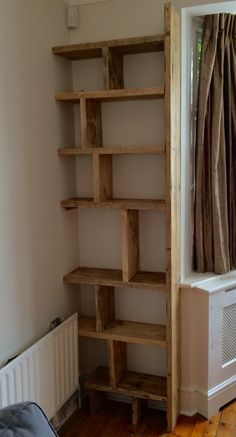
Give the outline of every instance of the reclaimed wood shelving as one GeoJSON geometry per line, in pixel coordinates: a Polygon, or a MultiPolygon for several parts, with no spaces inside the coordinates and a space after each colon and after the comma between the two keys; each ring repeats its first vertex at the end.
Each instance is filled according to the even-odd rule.
{"type": "Polygon", "coordinates": [[[78,208],[112,208],[120,210],[122,236],[122,265],[121,270],[103,269],[80,266],[64,277],[65,284],[90,284],[94,286],[96,309],[96,317],[81,316],[79,320],[79,336],[106,340],[108,350],[108,368],[98,368],[90,377],[86,384],[90,394],[91,410],[101,401],[100,393],[118,393],[132,397],[132,418],[134,425],[139,423],[144,405],[147,400],[161,401],[167,408],[168,429],[173,430],[179,413],[179,196],[180,174],[179,161],[180,135],[180,26],[179,17],[170,4],[165,4],[165,35],[159,35],[63,46],[53,48],[53,53],[71,61],[95,58],[103,58],[104,90],[87,91],[76,90],[56,93],[56,100],[64,104],[79,104],[80,113],[81,147],[66,147],[58,150],[58,155],[64,157],[86,155],[91,156],[93,173],[93,196],[89,198],[69,198],[61,201],[61,206],[68,210],[78,208]],[[138,100],[163,99],[165,115],[165,139],[164,144],[151,147],[140,146],[132,147],[112,147],[103,144],[102,121],[101,106],[103,102],[138,100]],[[165,156],[165,197],[158,199],[121,199],[113,198],[113,155],[126,155],[129,154],[161,154],[165,156]],[[114,291],[114,287],[123,287],[140,288],[144,289],[165,290],[166,296],[166,326],[145,323],[116,320],[114,291]],[[139,210],[159,210],[165,215],[166,253],[166,265],[165,272],[145,272],[140,270],[139,210]],[[128,54],[145,53],[163,51],[165,58],[165,82],[162,86],[147,88],[124,88],[123,57],[128,54]],[[165,348],[167,360],[167,377],[131,372],[127,369],[127,345],[130,343],[155,346],[165,348]]]}

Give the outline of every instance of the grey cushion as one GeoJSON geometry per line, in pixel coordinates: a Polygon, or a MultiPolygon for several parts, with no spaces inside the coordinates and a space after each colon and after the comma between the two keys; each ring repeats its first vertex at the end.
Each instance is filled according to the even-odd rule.
{"type": "Polygon", "coordinates": [[[0,437],[53,437],[58,436],[48,421],[45,415],[41,409],[38,405],[32,402],[27,402],[14,405],[4,408],[0,410],[0,437]]]}

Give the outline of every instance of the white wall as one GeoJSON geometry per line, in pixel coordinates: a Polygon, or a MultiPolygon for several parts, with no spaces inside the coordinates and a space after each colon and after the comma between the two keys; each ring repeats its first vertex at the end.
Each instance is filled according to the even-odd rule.
{"type": "MultiPolygon", "coordinates": [[[[102,104],[103,134],[104,145],[118,146],[153,145],[162,145],[164,140],[164,105],[162,100],[154,101],[110,103],[102,104]]],[[[79,265],[84,266],[121,269],[121,233],[120,210],[85,210],[78,211],[79,265]]],[[[113,157],[113,196],[120,198],[164,198],[164,156],[153,155],[147,156],[131,155],[113,157]]],[[[116,304],[116,317],[121,319],[154,323],[165,323],[165,293],[161,291],[153,291],[116,288],[115,292],[116,304]]],[[[165,238],[164,213],[159,211],[140,211],[140,258],[142,270],[165,271],[165,238]]],[[[164,78],[164,58],[163,53],[125,56],[125,87],[153,86],[163,84],[164,78]]],[[[159,348],[128,345],[128,363],[130,370],[135,370],[166,375],[165,351],[159,348]]],[[[101,60],[87,60],[74,63],[74,89],[98,89],[103,88],[101,60]]],[[[99,364],[107,364],[107,352],[103,342],[83,340],[81,344],[81,370],[92,370],[99,364]]],[[[77,196],[82,197],[88,197],[93,195],[92,184],[92,157],[77,157],[77,196]]],[[[86,286],[81,286],[81,313],[95,315],[94,300],[94,288],[86,286]]],[[[76,110],[76,125],[79,126],[79,115],[76,110]]],[[[80,145],[80,137],[78,128],[77,144],[80,145]]]]}
{"type": "Polygon", "coordinates": [[[58,89],[71,88],[71,70],[67,63],[54,58],[51,52],[52,45],[69,42],[69,33],[65,25],[65,6],[58,0],[0,0],[0,56],[1,60],[0,83],[0,148],[1,152],[0,169],[0,201],[1,205],[0,228],[0,362],[23,348],[46,331],[52,319],[63,314],[68,314],[77,308],[75,301],[77,293],[63,289],[62,276],[77,264],[76,224],[76,215],[63,212],[58,203],[62,198],[72,194],[74,190],[74,161],[63,161],[57,157],[57,148],[72,142],[73,130],[69,115],[68,109],[63,109],[54,101],[54,92],[58,89]]]}
{"type": "MultiPolygon", "coordinates": [[[[163,14],[163,5],[169,1],[165,0],[111,0],[90,3],[86,4],[79,5],[80,19],[80,25],[78,29],[71,31],[71,42],[78,42],[93,41],[107,39],[146,35],[149,35],[163,32],[164,25],[163,14]]],[[[172,0],[173,6],[179,10],[183,7],[212,3],[216,3],[216,0],[172,0]]],[[[84,0],[68,0],[73,4],[80,4],[84,0]]]]}
{"type": "MultiPolygon", "coordinates": [[[[71,42],[74,43],[164,33],[164,0],[109,0],[79,5],[80,24],[78,29],[71,31],[71,42]]],[[[162,102],[149,102],[107,103],[102,105],[104,145],[161,145],[164,139],[163,132],[164,112],[162,102]]],[[[121,268],[120,228],[119,213],[115,211],[84,211],[79,211],[79,261],[82,266],[121,268]]],[[[163,196],[164,162],[161,157],[114,157],[114,195],[122,197],[154,197],[163,196]]],[[[128,289],[115,289],[117,318],[155,323],[165,323],[165,297],[163,292],[128,289]]],[[[141,222],[140,236],[142,269],[164,271],[164,220],[160,213],[149,212],[140,214],[141,222]]],[[[155,54],[133,55],[125,57],[125,87],[161,85],[164,80],[163,63],[163,54],[155,54]]],[[[131,369],[153,373],[166,374],[164,352],[157,348],[129,346],[128,364],[131,369]]],[[[74,63],[74,89],[98,89],[103,87],[101,60],[88,60],[74,63]]],[[[82,340],[81,345],[81,370],[91,370],[98,364],[105,365],[107,361],[105,345],[98,341],[82,340]]],[[[91,176],[91,157],[78,157],[77,162],[77,195],[82,196],[92,196],[91,176]]],[[[95,315],[93,287],[83,286],[81,296],[81,313],[95,315]]],[[[182,7],[214,2],[209,0],[173,0],[173,4],[179,11],[182,7]]],[[[71,4],[84,3],[81,1],[71,0],[71,4]]],[[[79,125],[78,113],[75,124],[79,125]]],[[[79,134],[76,143],[80,144],[79,134]]]]}

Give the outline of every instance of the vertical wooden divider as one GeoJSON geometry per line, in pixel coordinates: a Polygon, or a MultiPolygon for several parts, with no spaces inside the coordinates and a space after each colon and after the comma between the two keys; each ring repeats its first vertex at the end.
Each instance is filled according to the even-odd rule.
{"type": "Polygon", "coordinates": [[[81,136],[82,148],[93,147],[103,147],[102,128],[101,106],[101,102],[89,99],[81,98],[80,101],[80,116],[81,132],[81,136]]]}
{"type": "Polygon", "coordinates": [[[136,397],[132,398],[132,424],[137,426],[140,422],[144,413],[145,408],[147,404],[147,402],[145,399],[135,398],[136,397]]]}
{"type": "Polygon", "coordinates": [[[110,199],[112,198],[113,186],[112,162],[112,155],[103,155],[93,154],[93,168],[94,198],[95,202],[99,202],[110,199]]]}
{"type": "Polygon", "coordinates": [[[124,88],[124,84],[123,61],[123,55],[113,48],[104,47],[102,50],[103,56],[103,74],[105,89],[120,89],[124,88]]]}
{"type": "Polygon", "coordinates": [[[110,385],[114,388],[116,387],[120,380],[124,375],[127,367],[127,347],[126,343],[117,341],[109,340],[108,341],[108,351],[109,369],[110,385]]]}
{"type": "Polygon", "coordinates": [[[95,293],[96,315],[96,331],[99,332],[103,331],[109,324],[113,322],[115,318],[114,295],[114,287],[108,286],[95,286],[95,293]]]}
{"type": "Polygon", "coordinates": [[[93,415],[101,408],[106,398],[106,393],[101,391],[91,390],[89,390],[89,400],[90,400],[89,404],[90,414],[93,415]]]}
{"type": "Polygon", "coordinates": [[[180,360],[179,353],[180,349],[179,302],[180,260],[179,253],[179,240],[180,232],[179,228],[180,218],[180,18],[173,8],[170,3],[165,5],[165,132],[166,154],[166,279],[167,301],[167,412],[168,430],[171,431],[175,426],[179,413],[180,404],[179,395],[180,373],[180,360]]]}
{"type": "Polygon", "coordinates": [[[82,148],[84,148],[88,147],[87,125],[87,110],[86,99],[82,98],[80,100],[80,117],[81,135],[81,140],[82,148]]]}
{"type": "Polygon", "coordinates": [[[101,102],[99,101],[86,99],[86,104],[87,126],[87,146],[90,147],[102,147],[103,143],[102,132],[102,125],[101,106],[101,102]]]}
{"type": "Polygon", "coordinates": [[[139,270],[139,211],[135,210],[121,210],[122,234],[122,261],[123,281],[129,281],[139,270]]]}

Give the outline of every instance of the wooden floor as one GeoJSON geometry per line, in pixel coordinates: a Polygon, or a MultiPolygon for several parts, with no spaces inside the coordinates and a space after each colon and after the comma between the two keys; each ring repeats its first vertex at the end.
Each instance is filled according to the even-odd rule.
{"type": "Polygon", "coordinates": [[[221,411],[213,419],[209,421],[198,415],[191,418],[181,416],[173,433],[166,433],[166,426],[165,413],[154,410],[147,410],[140,426],[133,426],[130,424],[131,414],[129,405],[118,402],[108,401],[103,405],[102,409],[93,416],[90,416],[86,410],[77,410],[74,414],[64,426],[59,433],[60,437],[168,437],[236,437],[236,401],[228,405],[221,411]]]}

